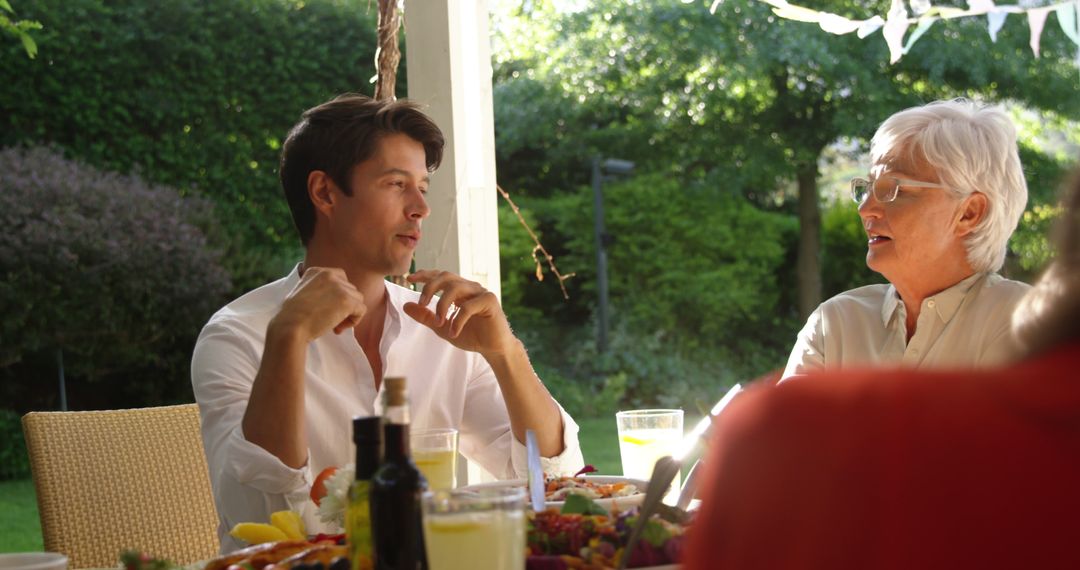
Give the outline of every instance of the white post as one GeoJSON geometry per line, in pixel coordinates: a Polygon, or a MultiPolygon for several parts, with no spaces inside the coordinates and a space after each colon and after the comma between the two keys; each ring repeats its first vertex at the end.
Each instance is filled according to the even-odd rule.
{"type": "MultiPolygon", "coordinates": [[[[423,225],[423,236],[415,256],[417,269],[440,269],[454,272],[479,283],[501,297],[492,92],[492,73],[488,25],[489,14],[486,0],[409,0],[404,7],[408,89],[408,97],[427,106],[426,111],[443,131],[446,143],[442,166],[433,174],[427,197],[432,213],[423,225]]],[[[460,485],[495,480],[480,466],[460,459],[458,473],[460,485]]]]}
{"type": "Polygon", "coordinates": [[[478,282],[497,295],[501,295],[492,95],[492,72],[488,23],[489,16],[486,0],[409,0],[405,6],[405,34],[409,98],[426,105],[426,111],[441,128],[446,138],[446,148],[442,165],[432,177],[428,199],[432,212],[424,224],[423,237],[416,253],[417,269],[433,268],[451,271],[478,282]]]}

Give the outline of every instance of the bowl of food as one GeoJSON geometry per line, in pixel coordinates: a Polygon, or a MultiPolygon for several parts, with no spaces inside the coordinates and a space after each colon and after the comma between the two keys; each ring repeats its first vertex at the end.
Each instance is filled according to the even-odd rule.
{"type": "MultiPolygon", "coordinates": [[[[623,510],[642,504],[648,481],[619,476],[584,475],[572,477],[550,477],[545,479],[545,508],[561,509],[568,495],[582,495],[608,510],[616,509],[623,510]]],[[[512,479],[508,480],[471,485],[459,488],[466,491],[497,487],[527,487],[526,479],[512,479]]]]}

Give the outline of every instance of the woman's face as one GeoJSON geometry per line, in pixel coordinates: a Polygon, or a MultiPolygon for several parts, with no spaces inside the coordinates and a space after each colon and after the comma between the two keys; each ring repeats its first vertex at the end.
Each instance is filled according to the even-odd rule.
{"type": "Polygon", "coordinates": [[[877,192],[871,192],[859,207],[859,214],[868,237],[867,266],[884,276],[904,294],[905,290],[917,291],[923,294],[932,294],[957,282],[972,273],[962,238],[970,231],[962,220],[967,200],[944,188],[908,186],[901,183],[895,199],[888,202],[879,201],[876,195],[886,196],[897,183],[896,179],[935,183],[941,183],[936,171],[927,164],[903,164],[894,160],[885,160],[872,166],[870,177],[877,192]]]}

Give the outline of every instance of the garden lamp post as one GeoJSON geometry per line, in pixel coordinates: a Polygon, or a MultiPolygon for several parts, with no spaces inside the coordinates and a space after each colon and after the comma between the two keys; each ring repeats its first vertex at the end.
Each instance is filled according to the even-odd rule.
{"type": "Polygon", "coordinates": [[[598,316],[598,337],[597,346],[598,352],[603,353],[607,348],[608,324],[608,283],[606,247],[613,242],[612,236],[606,233],[604,226],[604,220],[602,187],[603,181],[613,179],[617,176],[631,174],[634,168],[634,162],[619,159],[594,157],[592,163],[592,182],[594,197],[594,226],[597,256],[597,283],[599,299],[598,316]]]}

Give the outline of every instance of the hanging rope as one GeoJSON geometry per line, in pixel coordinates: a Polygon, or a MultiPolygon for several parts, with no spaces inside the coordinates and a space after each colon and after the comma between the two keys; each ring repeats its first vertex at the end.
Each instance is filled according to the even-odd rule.
{"type": "MultiPolygon", "coordinates": [[[[379,14],[377,26],[377,49],[375,58],[376,72],[375,100],[396,99],[395,90],[397,69],[400,62],[400,51],[398,47],[398,32],[401,26],[401,15],[398,9],[397,0],[379,0],[379,14]]],[[[535,243],[532,255],[536,265],[535,275],[538,281],[543,281],[541,256],[558,280],[564,299],[570,299],[564,281],[574,276],[574,273],[564,275],[559,272],[553,258],[543,246],[520,212],[518,207],[510,198],[509,194],[496,184],[496,189],[507,202],[522,225],[535,243]]],[[[404,276],[389,276],[390,280],[396,284],[406,287],[410,287],[404,276]]]]}
{"type": "Polygon", "coordinates": [[[374,98],[378,100],[389,99],[396,99],[395,91],[397,70],[400,60],[400,51],[398,47],[398,32],[401,26],[400,13],[397,8],[397,0],[379,0],[379,11],[377,27],[377,47],[375,59],[375,64],[377,76],[374,98]]]}

